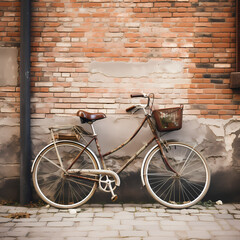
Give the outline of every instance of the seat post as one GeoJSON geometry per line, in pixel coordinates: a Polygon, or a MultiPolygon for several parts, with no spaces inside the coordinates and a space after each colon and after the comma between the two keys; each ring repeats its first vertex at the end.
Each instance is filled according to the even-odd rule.
{"type": "Polygon", "coordinates": [[[91,127],[93,135],[96,136],[97,135],[95,131],[95,129],[93,125],[93,121],[92,123],[89,123],[91,127]]]}

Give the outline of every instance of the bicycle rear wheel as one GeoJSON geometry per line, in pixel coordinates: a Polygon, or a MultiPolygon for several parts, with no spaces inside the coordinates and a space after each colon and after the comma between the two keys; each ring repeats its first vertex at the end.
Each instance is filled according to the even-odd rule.
{"type": "Polygon", "coordinates": [[[205,159],[201,155],[201,154],[190,146],[182,143],[173,142],[168,144],[164,151],[169,164],[177,173],[177,174],[170,170],[170,169],[164,161],[159,148],[157,144],[149,154],[144,166],[144,178],[147,190],[153,198],[165,206],[172,208],[186,208],[195,204],[203,198],[207,192],[210,184],[210,171],[205,159]]]}
{"type": "MultiPolygon", "coordinates": [[[[33,183],[36,191],[43,201],[57,208],[72,208],[80,206],[89,200],[95,192],[97,185],[95,181],[79,178],[77,178],[77,173],[71,174],[76,176],[70,176],[62,169],[66,170],[77,156],[83,150],[84,146],[76,142],[68,141],[60,141],[55,144],[62,160],[63,168],[61,168],[54,143],[51,143],[40,152],[37,157],[33,169],[33,183]]],[[[97,169],[99,168],[94,156],[87,148],[77,160],[74,164],[71,169],[97,169]]],[[[92,175],[91,178],[95,178],[92,175]]]]}

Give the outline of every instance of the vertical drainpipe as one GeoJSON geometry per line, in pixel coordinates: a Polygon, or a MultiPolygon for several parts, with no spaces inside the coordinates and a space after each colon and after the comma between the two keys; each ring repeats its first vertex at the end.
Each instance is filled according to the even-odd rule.
{"type": "Polygon", "coordinates": [[[240,72],[240,25],[239,27],[240,23],[240,11],[239,0],[236,0],[236,72],[240,72]]]}
{"type": "Polygon", "coordinates": [[[20,35],[21,39],[20,46],[20,145],[21,149],[20,162],[20,203],[23,205],[29,203],[31,199],[31,186],[30,182],[31,176],[30,168],[31,162],[31,145],[30,122],[30,49],[30,31],[31,9],[31,0],[21,0],[21,18],[20,35]]]}

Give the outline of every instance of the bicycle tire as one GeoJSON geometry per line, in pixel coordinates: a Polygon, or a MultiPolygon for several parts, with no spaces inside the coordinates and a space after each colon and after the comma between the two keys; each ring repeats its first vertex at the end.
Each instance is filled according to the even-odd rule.
{"type": "Polygon", "coordinates": [[[164,152],[170,165],[179,175],[170,170],[170,168],[165,164],[158,145],[155,146],[148,155],[143,168],[144,179],[147,190],[154,199],[166,207],[179,209],[191,207],[200,201],[204,197],[208,190],[210,183],[210,170],[205,159],[203,157],[197,150],[186,144],[178,142],[172,142],[167,144],[166,148],[164,148],[164,152]]]}
{"type": "MultiPolygon", "coordinates": [[[[48,144],[48,146],[41,150],[35,160],[32,172],[34,188],[41,199],[51,206],[58,208],[75,208],[87,202],[93,195],[97,187],[97,183],[93,181],[67,176],[61,168],[57,155],[54,143],[48,144]]],[[[71,141],[60,141],[55,143],[62,160],[65,171],[70,164],[71,164],[73,159],[83,150],[84,146],[79,143],[71,141]]],[[[74,164],[72,168],[77,169],[99,169],[97,161],[90,150],[86,149],[74,164]]]]}

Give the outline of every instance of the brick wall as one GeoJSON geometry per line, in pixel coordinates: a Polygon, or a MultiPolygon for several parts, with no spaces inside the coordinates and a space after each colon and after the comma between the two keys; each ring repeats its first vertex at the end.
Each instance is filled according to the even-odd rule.
{"type": "MultiPolygon", "coordinates": [[[[230,194],[234,194],[239,198],[239,145],[240,89],[231,90],[229,86],[230,73],[236,71],[235,60],[236,47],[235,42],[235,0],[77,0],[33,0],[32,5],[31,68],[32,147],[34,155],[46,144],[49,126],[76,122],[77,118],[72,118],[80,108],[92,111],[101,111],[111,116],[96,127],[104,146],[118,145],[138,123],[138,118],[125,119],[124,123],[117,122],[112,114],[117,114],[116,119],[120,119],[126,108],[140,100],[128,98],[131,92],[154,92],[156,97],[156,107],[163,107],[184,104],[184,124],[181,130],[167,135],[171,139],[176,139],[196,145],[206,158],[210,165],[213,174],[212,193],[219,192],[217,199],[225,195],[229,201],[230,194]],[[116,131],[116,137],[103,135],[105,125],[116,131]],[[228,178],[227,188],[223,190],[226,179],[221,178],[223,168],[228,178]]],[[[0,199],[19,199],[19,171],[20,165],[19,126],[20,100],[19,77],[9,79],[12,71],[8,73],[0,83],[0,135],[5,137],[0,138],[0,199]]],[[[10,59],[19,62],[20,32],[20,1],[12,0],[1,0],[0,5],[0,69],[7,70],[2,67],[2,63],[9,67],[10,63],[1,56],[3,50],[12,54],[10,59]]],[[[137,170],[130,168],[132,172],[137,170]]]]}
{"type": "MultiPolygon", "coordinates": [[[[96,111],[100,110],[109,113],[123,113],[126,106],[130,105],[129,93],[138,91],[155,92],[157,98],[156,105],[169,105],[181,103],[185,103],[185,114],[194,115],[206,118],[222,118],[226,119],[240,114],[239,99],[239,90],[232,91],[229,87],[230,73],[235,70],[235,0],[182,0],[166,1],[125,0],[67,1],[61,0],[57,2],[37,0],[32,2],[32,52],[31,56],[32,106],[32,118],[39,118],[51,117],[56,114],[73,114],[80,108],[96,111]],[[90,65],[93,61],[102,62],[124,62],[128,63],[147,62],[151,60],[160,61],[167,60],[180,61],[183,65],[182,73],[171,74],[159,74],[138,77],[130,76],[107,76],[92,74],[90,70],[90,65]]],[[[0,46],[19,46],[20,8],[20,2],[7,0],[0,3],[0,46]]],[[[1,115],[18,117],[19,109],[19,87],[1,87],[1,95],[8,102],[1,105],[1,115]]]]}

